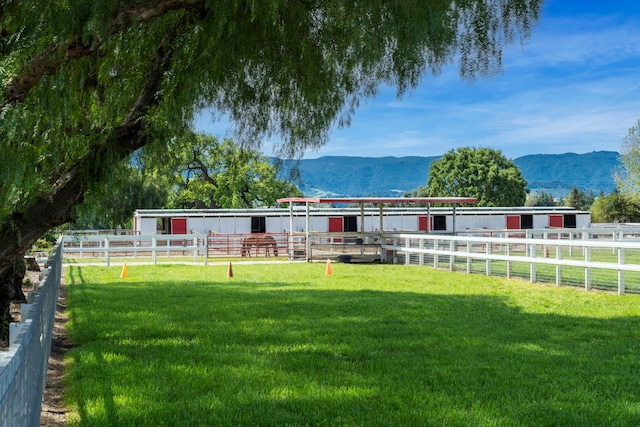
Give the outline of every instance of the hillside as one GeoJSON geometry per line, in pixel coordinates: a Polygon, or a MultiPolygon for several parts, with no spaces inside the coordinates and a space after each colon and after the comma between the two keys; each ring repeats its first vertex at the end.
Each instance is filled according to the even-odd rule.
{"type": "Polygon", "coordinates": [[[558,196],[563,196],[570,191],[574,185],[584,191],[593,190],[596,195],[602,190],[608,194],[615,186],[613,175],[614,169],[619,166],[619,153],[610,151],[599,151],[585,154],[579,154],[569,153],[557,155],[549,155],[541,154],[524,156],[513,160],[515,164],[519,167],[532,190],[544,190],[558,196]]]}
{"type": "MultiPolygon", "coordinates": [[[[297,183],[306,196],[336,196],[340,197],[377,196],[399,196],[427,183],[430,163],[441,156],[425,157],[385,157],[381,158],[334,156],[328,156],[315,159],[304,159],[299,163],[300,179],[297,183]]],[[[592,190],[597,194],[602,190],[608,194],[614,187],[613,170],[619,163],[617,151],[599,151],[585,154],[576,154],[570,153],[554,155],[543,154],[529,155],[514,159],[514,163],[520,168],[529,185],[530,190],[538,192],[543,190],[557,197],[564,197],[574,185],[586,192],[592,190]]]]}

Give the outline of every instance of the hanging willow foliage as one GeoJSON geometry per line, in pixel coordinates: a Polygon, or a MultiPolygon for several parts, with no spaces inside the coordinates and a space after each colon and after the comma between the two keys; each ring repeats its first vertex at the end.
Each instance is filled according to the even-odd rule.
{"type": "Polygon", "coordinates": [[[68,221],[90,185],[107,177],[112,167],[142,147],[160,156],[167,143],[178,141],[199,110],[206,108],[215,115],[229,115],[237,128],[236,141],[255,148],[266,135],[277,136],[283,156],[297,156],[306,148],[322,146],[332,125],[346,125],[361,100],[374,95],[380,84],[395,85],[399,96],[417,85],[425,76],[438,74],[443,66],[457,60],[462,78],[471,79],[500,72],[504,45],[528,36],[539,15],[542,0],[296,0],[148,0],[58,1],[12,0],[0,2],[0,76],[3,82],[0,103],[0,272],[46,230],[68,221]]]}

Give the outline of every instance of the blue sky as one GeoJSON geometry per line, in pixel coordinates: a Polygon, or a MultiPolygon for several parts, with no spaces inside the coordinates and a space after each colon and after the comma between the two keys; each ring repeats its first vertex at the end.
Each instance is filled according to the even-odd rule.
{"type": "MultiPolygon", "coordinates": [[[[383,87],[376,98],[363,101],[352,119],[351,127],[331,130],[328,143],[319,150],[305,152],[304,159],[331,155],[376,157],[393,156],[436,156],[460,147],[488,147],[501,150],[506,157],[515,158],[529,154],[584,153],[603,150],[619,151],[623,138],[640,118],[640,0],[580,0],[546,0],[539,21],[530,38],[522,44],[517,42],[505,50],[502,73],[490,78],[478,78],[473,84],[460,80],[456,63],[437,76],[426,75],[419,87],[397,101],[394,88],[383,87]]],[[[228,136],[224,121],[211,125],[208,114],[197,121],[196,128],[219,137],[228,136]]],[[[268,155],[272,154],[273,142],[265,141],[262,149],[268,155]]]]}

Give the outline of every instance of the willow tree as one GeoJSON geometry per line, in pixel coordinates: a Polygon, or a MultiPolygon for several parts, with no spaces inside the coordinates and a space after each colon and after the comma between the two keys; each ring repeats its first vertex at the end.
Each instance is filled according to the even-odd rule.
{"type": "Polygon", "coordinates": [[[326,141],[328,128],[348,124],[350,116],[361,100],[374,95],[380,83],[395,85],[399,96],[417,85],[426,74],[437,74],[443,66],[457,60],[465,80],[500,72],[504,45],[527,37],[539,14],[542,0],[271,0],[267,1],[181,0],[68,0],[62,1],[0,0],[0,73],[3,83],[0,98],[0,274],[48,229],[73,219],[74,207],[81,203],[86,190],[109,175],[113,166],[141,148],[160,157],[166,144],[175,142],[199,110],[208,109],[214,117],[225,113],[236,126],[235,139],[256,146],[266,134],[280,141],[282,155],[295,155],[310,147],[319,147],[326,141]]]}

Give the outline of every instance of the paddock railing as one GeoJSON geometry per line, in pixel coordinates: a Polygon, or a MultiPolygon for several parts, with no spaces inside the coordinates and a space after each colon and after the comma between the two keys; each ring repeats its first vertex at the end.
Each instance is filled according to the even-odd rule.
{"type": "Polygon", "coordinates": [[[289,238],[287,233],[226,234],[212,233],[206,235],[197,233],[191,234],[128,235],[90,235],[78,234],[62,236],[63,253],[66,258],[89,258],[104,263],[109,266],[113,258],[132,260],[149,261],[154,264],[162,262],[179,262],[178,258],[188,261],[207,264],[210,258],[225,256],[235,256],[246,257],[288,255],[289,238]],[[257,244],[252,240],[256,238],[268,239],[269,245],[263,242],[257,244]]]}
{"type": "Polygon", "coordinates": [[[10,346],[8,350],[0,352],[0,425],[4,427],[17,426],[39,426],[42,402],[51,345],[57,299],[62,269],[62,246],[59,241],[47,262],[47,266],[43,271],[40,284],[36,290],[28,294],[28,303],[21,306],[20,324],[10,324],[10,346]]]}
{"type": "Polygon", "coordinates": [[[622,238],[593,238],[595,233],[581,233],[582,230],[550,230],[543,238],[499,237],[468,235],[456,236],[425,234],[383,234],[382,251],[383,261],[411,265],[429,265],[438,268],[514,278],[519,277],[527,279],[531,282],[544,282],[553,283],[557,286],[565,285],[582,286],[587,290],[596,289],[614,291],[621,295],[627,293],[640,293],[640,239],[622,238]]]}

